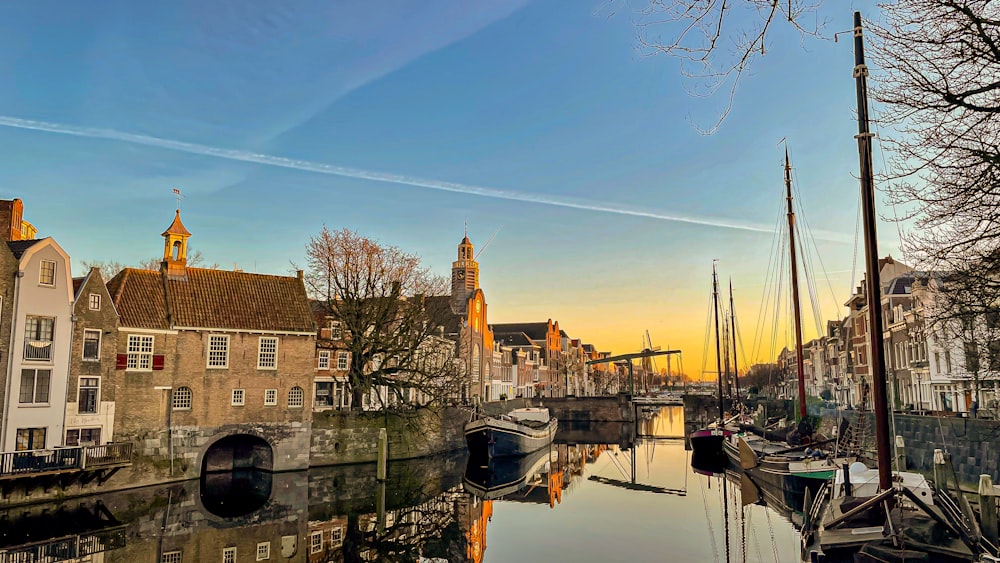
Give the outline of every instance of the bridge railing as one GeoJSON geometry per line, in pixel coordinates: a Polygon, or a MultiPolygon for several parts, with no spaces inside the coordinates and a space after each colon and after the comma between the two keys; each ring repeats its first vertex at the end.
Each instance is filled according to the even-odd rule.
{"type": "Polygon", "coordinates": [[[132,442],[106,444],[98,446],[89,446],[58,448],[47,450],[37,450],[6,452],[0,453],[0,477],[13,477],[55,471],[91,469],[131,464],[132,442]]]}

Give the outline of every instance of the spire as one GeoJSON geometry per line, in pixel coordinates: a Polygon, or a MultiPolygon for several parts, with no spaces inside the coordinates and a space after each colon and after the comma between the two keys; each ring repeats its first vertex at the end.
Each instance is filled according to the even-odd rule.
{"type": "Polygon", "coordinates": [[[189,236],[192,234],[186,229],[181,221],[179,208],[175,212],[175,217],[170,225],[160,236],[166,236],[170,234],[189,236]]]}

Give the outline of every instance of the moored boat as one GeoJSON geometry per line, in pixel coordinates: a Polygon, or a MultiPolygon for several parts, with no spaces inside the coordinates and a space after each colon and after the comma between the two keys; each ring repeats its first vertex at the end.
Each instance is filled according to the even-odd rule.
{"type": "Polygon", "coordinates": [[[514,410],[505,415],[493,416],[482,416],[474,419],[465,425],[465,436],[470,452],[474,455],[485,455],[490,458],[501,457],[522,456],[548,445],[554,438],[558,424],[556,417],[551,417],[547,408],[524,408],[514,410]]]}

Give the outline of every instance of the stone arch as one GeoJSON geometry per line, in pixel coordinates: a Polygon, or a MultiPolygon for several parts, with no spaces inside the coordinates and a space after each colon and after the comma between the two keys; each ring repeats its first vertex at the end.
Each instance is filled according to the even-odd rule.
{"type": "Polygon", "coordinates": [[[247,433],[233,433],[222,436],[206,445],[202,455],[201,466],[201,476],[211,473],[228,472],[238,470],[246,470],[255,469],[269,472],[273,470],[274,455],[273,448],[269,442],[262,437],[247,433]]]}

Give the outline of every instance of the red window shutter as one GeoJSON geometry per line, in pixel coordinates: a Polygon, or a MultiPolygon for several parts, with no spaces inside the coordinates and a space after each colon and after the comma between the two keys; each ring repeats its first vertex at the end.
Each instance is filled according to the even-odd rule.
{"type": "Polygon", "coordinates": [[[116,363],[116,370],[122,370],[127,368],[127,354],[117,354],[116,363]]]}
{"type": "Polygon", "coordinates": [[[153,355],[152,370],[164,370],[164,355],[153,355]]]}

